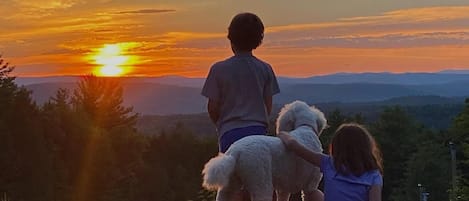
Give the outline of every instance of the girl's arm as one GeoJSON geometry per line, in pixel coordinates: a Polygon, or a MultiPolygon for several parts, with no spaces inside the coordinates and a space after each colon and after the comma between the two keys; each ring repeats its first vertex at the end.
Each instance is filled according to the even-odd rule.
{"type": "Polygon", "coordinates": [[[277,135],[282,141],[287,149],[292,151],[297,155],[316,166],[320,166],[321,160],[322,155],[324,154],[316,152],[310,150],[299,143],[292,137],[286,132],[282,131],[277,135]]]}
{"type": "Polygon", "coordinates": [[[369,191],[369,201],[380,201],[382,200],[381,197],[382,186],[380,185],[372,185],[369,191]]]}

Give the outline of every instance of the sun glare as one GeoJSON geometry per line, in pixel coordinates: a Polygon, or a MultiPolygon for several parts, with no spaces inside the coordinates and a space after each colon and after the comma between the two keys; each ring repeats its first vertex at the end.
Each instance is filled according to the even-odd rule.
{"type": "Polygon", "coordinates": [[[119,43],[115,44],[106,44],[99,48],[95,49],[92,58],[94,64],[98,65],[94,70],[94,74],[98,76],[106,76],[113,77],[122,76],[128,73],[131,69],[132,65],[137,62],[137,57],[132,55],[128,55],[128,50],[137,46],[139,44],[133,43],[119,43]]]}

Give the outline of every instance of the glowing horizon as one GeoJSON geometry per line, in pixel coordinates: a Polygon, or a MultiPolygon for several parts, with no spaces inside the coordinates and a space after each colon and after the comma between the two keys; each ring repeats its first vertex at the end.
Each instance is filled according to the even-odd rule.
{"type": "Polygon", "coordinates": [[[133,48],[137,47],[139,45],[135,43],[117,43],[113,44],[106,44],[102,45],[102,47],[94,49],[92,53],[84,57],[88,62],[89,64],[96,65],[92,73],[98,76],[114,77],[117,76],[124,76],[132,72],[133,66],[139,63],[138,57],[134,55],[129,55],[128,51],[133,48]]]}
{"type": "Polygon", "coordinates": [[[205,2],[191,1],[168,1],[160,4],[145,0],[126,1],[122,0],[79,1],[75,0],[7,0],[0,10],[4,15],[0,16],[0,22],[4,26],[0,35],[0,52],[6,60],[16,66],[15,75],[28,77],[94,74],[112,76],[151,76],[176,75],[191,77],[205,77],[211,64],[232,55],[226,35],[226,28],[233,15],[245,10],[258,14],[264,22],[266,29],[264,42],[253,54],[270,63],[279,76],[305,77],[343,72],[436,72],[449,69],[469,69],[469,3],[453,0],[442,2],[436,0],[416,1],[397,0],[390,3],[379,3],[369,0],[359,0],[353,4],[342,5],[336,0],[329,2],[315,2],[303,0],[287,5],[266,0],[255,1],[230,1],[223,3],[213,0],[205,2]]]}

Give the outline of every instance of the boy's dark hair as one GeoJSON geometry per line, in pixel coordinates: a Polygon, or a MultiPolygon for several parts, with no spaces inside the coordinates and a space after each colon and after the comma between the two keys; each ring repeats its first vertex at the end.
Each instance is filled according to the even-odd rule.
{"type": "Polygon", "coordinates": [[[254,14],[250,13],[240,13],[233,18],[228,29],[228,37],[231,42],[237,50],[246,51],[251,51],[259,46],[262,42],[264,34],[264,26],[260,18],[254,14]]]}
{"type": "Polygon", "coordinates": [[[358,124],[342,124],[337,130],[332,140],[329,151],[332,156],[335,169],[340,173],[346,175],[351,173],[356,176],[359,176],[366,172],[374,170],[378,170],[383,173],[381,153],[374,138],[369,133],[367,129],[358,124]]]}

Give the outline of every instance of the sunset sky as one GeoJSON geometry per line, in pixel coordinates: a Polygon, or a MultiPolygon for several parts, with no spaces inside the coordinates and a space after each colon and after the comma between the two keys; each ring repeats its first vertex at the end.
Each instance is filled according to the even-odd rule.
{"type": "Polygon", "coordinates": [[[77,75],[108,71],[134,76],[179,75],[193,77],[205,77],[212,63],[232,55],[226,35],[227,27],[232,17],[239,12],[252,12],[259,15],[267,28],[263,45],[254,54],[270,63],[278,75],[301,77],[341,72],[432,72],[447,69],[469,69],[469,0],[292,0],[288,1],[272,0],[83,0],[0,0],[0,55],[16,66],[15,75],[28,76],[77,75]]]}

